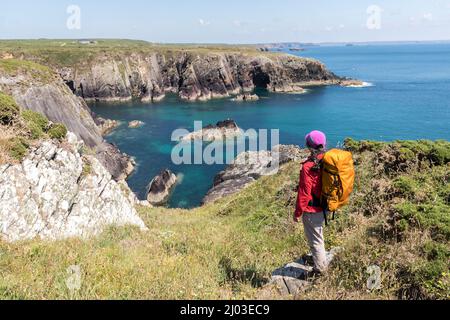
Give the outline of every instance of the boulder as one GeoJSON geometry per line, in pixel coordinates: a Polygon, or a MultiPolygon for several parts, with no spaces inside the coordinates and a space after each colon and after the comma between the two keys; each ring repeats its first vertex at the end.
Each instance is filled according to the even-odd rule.
{"type": "Polygon", "coordinates": [[[148,187],[148,193],[147,198],[148,202],[152,205],[159,206],[166,204],[174,187],[176,186],[177,180],[177,176],[169,170],[167,169],[163,171],[151,181],[148,187]]]}

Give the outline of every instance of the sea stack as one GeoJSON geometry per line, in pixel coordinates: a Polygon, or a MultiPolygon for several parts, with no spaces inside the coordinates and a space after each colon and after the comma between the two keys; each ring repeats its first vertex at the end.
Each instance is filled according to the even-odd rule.
{"type": "Polygon", "coordinates": [[[147,199],[149,203],[155,206],[161,206],[166,204],[169,198],[171,193],[177,182],[177,176],[169,170],[165,169],[157,176],[151,181],[148,187],[148,192],[147,199]]]}
{"type": "Polygon", "coordinates": [[[219,122],[215,125],[209,125],[205,127],[201,130],[191,133],[185,136],[180,140],[185,141],[201,140],[209,142],[213,141],[230,139],[241,135],[242,132],[234,120],[228,119],[219,122]]]}

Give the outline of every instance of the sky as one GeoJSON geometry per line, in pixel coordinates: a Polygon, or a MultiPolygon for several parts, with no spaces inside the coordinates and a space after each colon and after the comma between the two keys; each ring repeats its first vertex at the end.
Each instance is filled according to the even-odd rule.
{"type": "Polygon", "coordinates": [[[0,39],[69,38],[116,38],[139,39],[153,42],[174,43],[244,43],[295,42],[355,42],[380,41],[450,40],[450,0],[305,0],[186,0],[95,0],[8,0],[2,2],[0,14],[0,39]]]}

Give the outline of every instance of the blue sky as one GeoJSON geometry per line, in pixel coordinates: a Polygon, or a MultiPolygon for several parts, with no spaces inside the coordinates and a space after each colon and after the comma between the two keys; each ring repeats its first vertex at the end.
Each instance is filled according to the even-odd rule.
{"type": "Polygon", "coordinates": [[[155,42],[243,43],[282,42],[292,41],[307,42],[378,41],[417,40],[439,40],[450,39],[450,0],[341,0],[276,0],[225,0],[221,1],[211,0],[129,0],[125,1],[113,0],[19,0],[11,1],[2,1],[0,16],[0,38],[125,38],[146,40],[155,42]],[[81,29],[68,29],[66,23],[69,16],[67,9],[69,5],[77,5],[80,9],[81,29]],[[376,28],[367,26],[367,20],[373,17],[374,11],[369,15],[366,10],[372,5],[381,10],[376,28]]]}

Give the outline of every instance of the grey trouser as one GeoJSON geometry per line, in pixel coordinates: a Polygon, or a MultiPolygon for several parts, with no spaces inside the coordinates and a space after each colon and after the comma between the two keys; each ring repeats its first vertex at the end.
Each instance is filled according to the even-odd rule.
{"type": "Polygon", "coordinates": [[[323,273],[327,270],[328,264],[326,254],[324,238],[323,233],[323,226],[325,222],[325,218],[323,213],[304,213],[302,216],[304,226],[304,230],[313,258],[315,266],[314,268],[315,270],[323,273]]]}

